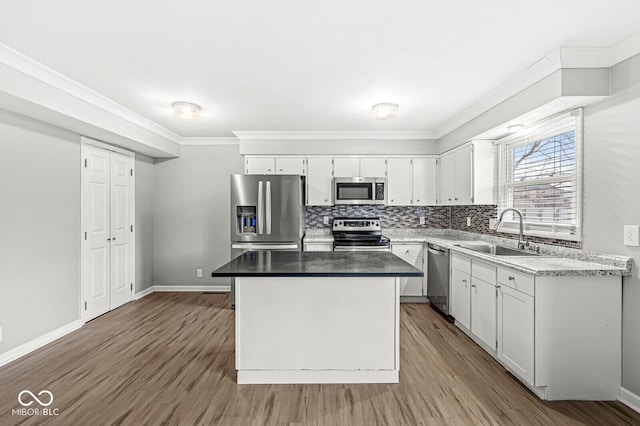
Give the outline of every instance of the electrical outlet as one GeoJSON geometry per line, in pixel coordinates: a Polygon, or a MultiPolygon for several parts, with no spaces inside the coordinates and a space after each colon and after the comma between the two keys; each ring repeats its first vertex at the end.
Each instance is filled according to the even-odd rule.
{"type": "Polygon", "coordinates": [[[624,245],[629,246],[640,246],[640,225],[624,225],[624,245]]]}
{"type": "Polygon", "coordinates": [[[495,229],[495,225],[497,221],[497,219],[493,218],[491,219],[489,219],[489,228],[491,229],[495,229]]]}
{"type": "Polygon", "coordinates": [[[330,221],[330,217],[328,216],[324,216],[323,219],[323,224],[325,225],[329,225],[330,221]]]}
{"type": "Polygon", "coordinates": [[[422,216],[419,219],[420,226],[421,225],[425,225],[426,223],[426,217],[422,216]]]}
{"type": "Polygon", "coordinates": [[[203,270],[201,269],[197,269],[196,273],[197,277],[198,278],[202,278],[203,276],[203,270]]]}
{"type": "Polygon", "coordinates": [[[466,226],[469,227],[471,226],[471,217],[467,217],[466,220],[466,226]]]}

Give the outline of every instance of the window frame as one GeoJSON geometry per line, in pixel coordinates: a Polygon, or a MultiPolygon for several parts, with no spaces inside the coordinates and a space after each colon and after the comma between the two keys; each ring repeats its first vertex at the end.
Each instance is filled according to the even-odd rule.
{"type": "MultiPolygon", "coordinates": [[[[575,224],[570,225],[557,223],[524,222],[524,235],[578,242],[582,241],[583,180],[583,108],[579,108],[549,117],[530,126],[525,130],[526,134],[517,133],[498,140],[496,144],[497,168],[495,175],[495,196],[497,207],[497,216],[504,208],[513,207],[513,202],[507,195],[508,188],[530,185],[537,183],[561,182],[572,181],[575,186],[575,224]],[[572,126],[575,133],[575,168],[572,178],[558,177],[530,180],[525,183],[520,184],[508,181],[513,175],[513,170],[507,170],[507,166],[512,163],[510,155],[515,147],[556,136],[563,133],[553,132],[553,127],[570,118],[575,120],[572,126]]],[[[497,231],[506,233],[519,234],[519,221],[510,220],[506,215],[497,231]]]]}

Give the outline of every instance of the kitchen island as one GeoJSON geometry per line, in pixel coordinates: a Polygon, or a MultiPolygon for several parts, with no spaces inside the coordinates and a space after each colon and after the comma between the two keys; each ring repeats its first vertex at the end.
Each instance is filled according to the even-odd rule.
{"type": "Polygon", "coordinates": [[[257,251],[245,253],[213,272],[212,277],[235,277],[236,317],[236,358],[237,380],[239,384],[276,383],[397,383],[399,375],[399,277],[423,276],[422,272],[389,252],[320,252],[257,251]]]}

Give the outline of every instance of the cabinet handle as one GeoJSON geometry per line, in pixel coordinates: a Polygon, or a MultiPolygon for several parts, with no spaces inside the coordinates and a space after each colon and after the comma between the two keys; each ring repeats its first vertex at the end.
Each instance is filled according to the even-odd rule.
{"type": "Polygon", "coordinates": [[[450,198],[448,198],[448,201],[452,201],[452,199],[450,198]]]}
{"type": "Polygon", "coordinates": [[[457,201],[458,199],[459,198],[455,198],[453,199],[457,201]]]}
{"type": "Polygon", "coordinates": [[[324,201],[325,202],[327,202],[329,200],[325,198],[324,201]]]}
{"type": "Polygon", "coordinates": [[[476,285],[472,284],[471,285],[472,288],[476,288],[476,285]]]}
{"type": "Polygon", "coordinates": [[[417,198],[416,202],[420,202],[419,198],[418,200],[417,198]]]}
{"type": "Polygon", "coordinates": [[[281,172],[284,170],[282,168],[278,170],[281,172]]]}
{"type": "Polygon", "coordinates": [[[394,202],[394,199],[389,200],[392,202],[394,202]]]}
{"type": "Polygon", "coordinates": [[[501,288],[501,285],[497,284],[499,285],[496,285],[497,290],[498,289],[501,288]]]}
{"type": "Polygon", "coordinates": [[[269,168],[266,170],[270,172],[273,170],[270,168],[269,168]]]}
{"type": "Polygon", "coordinates": [[[405,254],[409,254],[410,252],[410,250],[406,250],[405,254]]]}
{"type": "Polygon", "coordinates": [[[114,237],[113,236],[112,241],[115,241],[116,239],[116,237],[114,237]]]}
{"type": "Polygon", "coordinates": [[[509,276],[508,279],[510,281],[514,281],[515,278],[513,276],[509,276]]]}
{"type": "Polygon", "coordinates": [[[467,280],[463,279],[462,281],[463,283],[467,283],[467,280]]]}
{"type": "Polygon", "coordinates": [[[108,238],[107,241],[111,241],[111,238],[108,238]]]}

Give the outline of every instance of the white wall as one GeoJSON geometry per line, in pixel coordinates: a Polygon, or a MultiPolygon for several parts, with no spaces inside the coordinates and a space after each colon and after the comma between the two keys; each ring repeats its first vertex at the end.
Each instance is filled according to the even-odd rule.
{"type": "Polygon", "coordinates": [[[229,217],[230,213],[229,174],[240,174],[244,172],[244,159],[239,153],[237,145],[219,145],[217,146],[182,146],[180,158],[167,160],[156,160],[155,169],[154,230],[153,245],[154,249],[153,276],[154,285],[195,285],[200,286],[229,285],[229,279],[211,278],[211,272],[230,260],[230,242],[229,217]],[[203,268],[204,278],[196,278],[197,268],[203,268]]]}
{"type": "Polygon", "coordinates": [[[140,154],[136,154],[135,159],[135,168],[136,172],[135,181],[135,194],[136,198],[135,213],[136,231],[135,229],[136,247],[136,278],[135,293],[139,292],[153,285],[153,209],[155,178],[155,168],[153,159],[140,154]]]}
{"type": "Polygon", "coordinates": [[[0,325],[3,329],[3,340],[0,344],[0,354],[72,322],[80,318],[80,137],[72,133],[25,118],[0,111],[0,325]]]}
{"type": "Polygon", "coordinates": [[[628,247],[623,245],[623,225],[640,225],[640,54],[615,66],[612,70],[612,96],[608,99],[585,109],[584,122],[584,249],[633,256],[635,265],[632,276],[625,278],[623,288],[623,366],[622,381],[623,387],[640,396],[640,280],[638,274],[638,265],[640,261],[640,247],[628,247]]]}

